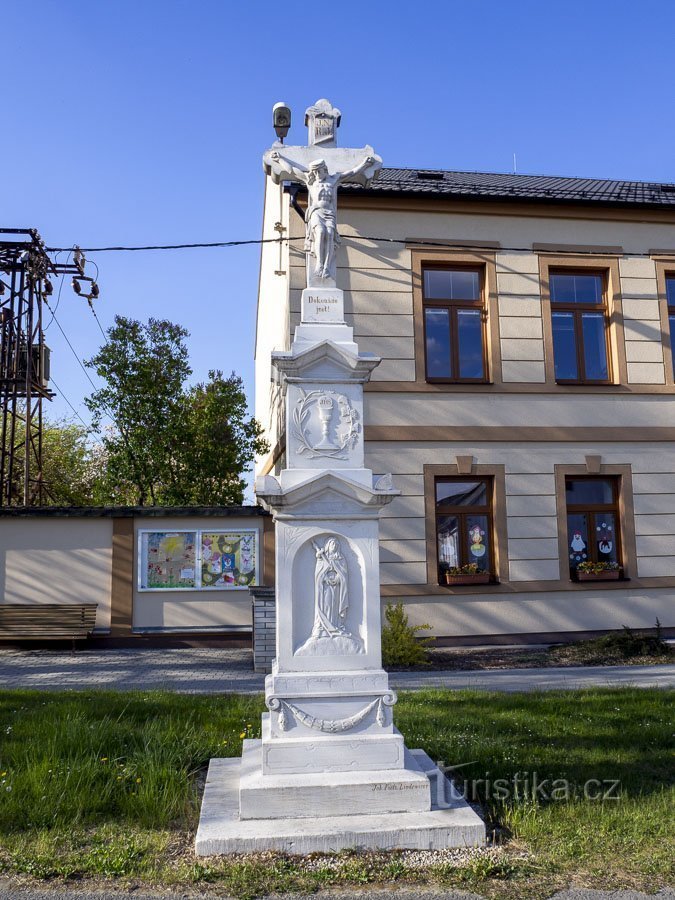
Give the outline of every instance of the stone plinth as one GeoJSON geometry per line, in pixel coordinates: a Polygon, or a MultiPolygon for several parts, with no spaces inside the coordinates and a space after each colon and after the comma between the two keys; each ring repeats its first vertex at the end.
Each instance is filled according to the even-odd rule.
{"type": "Polygon", "coordinates": [[[301,300],[301,324],[340,325],[346,328],[344,324],[344,295],[342,290],[335,288],[307,288],[302,291],[301,300]]]}
{"type": "Polygon", "coordinates": [[[425,849],[438,850],[450,847],[481,846],[485,841],[485,825],[467,802],[453,793],[452,786],[423,751],[413,750],[411,754],[432,783],[441,787],[433,791],[429,807],[423,811],[387,813],[372,813],[368,811],[354,815],[324,815],[326,803],[317,804],[316,815],[309,817],[270,819],[241,819],[239,813],[239,792],[241,761],[237,759],[212,759],[209,767],[195,849],[198,856],[234,853],[252,853],[272,850],[291,854],[330,853],[349,848],[388,850],[393,849],[425,849]]]}
{"type": "Polygon", "coordinates": [[[363,735],[331,735],[329,740],[323,735],[294,737],[278,736],[272,741],[269,718],[263,715],[262,734],[262,773],[274,775],[285,774],[346,772],[353,771],[367,772],[384,769],[398,770],[403,768],[405,763],[405,746],[400,732],[394,728],[390,734],[363,735]]]}

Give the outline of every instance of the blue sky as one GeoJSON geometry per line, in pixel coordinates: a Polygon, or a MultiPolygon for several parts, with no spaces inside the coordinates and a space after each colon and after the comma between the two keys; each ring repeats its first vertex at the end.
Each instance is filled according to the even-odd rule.
{"type": "MultiPolygon", "coordinates": [[[[34,0],[32,4],[3,3],[3,135],[0,145],[0,206],[4,226],[37,226],[49,246],[174,243],[247,239],[260,237],[263,181],[260,156],[273,139],[271,106],[284,99],[295,114],[289,143],[305,143],[304,109],[324,95],[342,110],[341,145],[372,144],[386,165],[485,171],[511,171],[515,151],[520,172],[675,181],[675,117],[673,113],[675,6],[672,2],[545,2],[307,3],[244,3],[167,0],[34,0]]],[[[101,295],[96,308],[105,328],[117,313],[139,318],[166,317],[187,327],[195,380],[214,368],[241,373],[252,396],[254,330],[259,250],[252,248],[97,254],[101,295]]],[[[93,355],[101,335],[85,303],[64,284],[57,316],[81,359],[93,355]]],[[[55,325],[48,330],[54,380],[86,421],[82,399],[92,388],[55,325]]],[[[51,416],[73,415],[61,395],[49,406],[51,416]]]]}

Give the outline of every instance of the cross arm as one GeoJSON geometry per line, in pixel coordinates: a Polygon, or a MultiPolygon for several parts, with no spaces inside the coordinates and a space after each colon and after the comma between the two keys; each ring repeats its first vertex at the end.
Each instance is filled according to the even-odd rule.
{"type": "Polygon", "coordinates": [[[290,159],[281,153],[279,149],[273,147],[264,154],[263,161],[263,166],[266,173],[271,176],[276,183],[287,178],[293,178],[306,184],[307,178],[308,168],[296,161],[290,159]]]}
{"type": "Polygon", "coordinates": [[[369,182],[375,177],[382,165],[382,161],[380,157],[376,155],[371,147],[368,146],[364,148],[365,156],[357,165],[346,171],[339,173],[339,181],[342,182],[348,181],[361,175],[365,175],[366,180],[369,182]]]}

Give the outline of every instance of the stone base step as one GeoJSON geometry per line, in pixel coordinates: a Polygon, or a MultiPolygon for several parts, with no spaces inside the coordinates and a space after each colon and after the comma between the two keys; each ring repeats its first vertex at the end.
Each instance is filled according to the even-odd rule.
{"type": "MultiPolygon", "coordinates": [[[[291,854],[328,853],[346,849],[438,849],[484,845],[486,836],[484,822],[461,797],[434,803],[430,811],[422,812],[363,814],[347,816],[322,816],[298,818],[243,820],[239,815],[240,759],[212,759],[208,771],[195,847],[196,855],[201,856],[235,853],[249,853],[274,850],[291,854]]],[[[429,758],[421,751],[413,751],[416,759],[429,758]]],[[[452,793],[450,784],[446,781],[445,796],[449,798],[452,793]]],[[[325,804],[320,804],[316,811],[325,811],[325,804]]],[[[437,779],[444,779],[439,771],[437,779]]]]}
{"type": "Polygon", "coordinates": [[[406,749],[404,768],[329,772],[308,772],[289,774],[262,774],[262,740],[245,740],[243,744],[239,790],[239,813],[241,819],[276,819],[313,817],[319,809],[327,816],[355,815],[367,810],[372,813],[423,812],[431,809],[431,793],[430,782],[413,756],[406,749]]]}
{"type": "Polygon", "coordinates": [[[311,733],[300,736],[272,737],[269,714],[262,714],[262,771],[264,775],[303,774],[314,772],[341,772],[403,769],[405,764],[405,750],[403,737],[394,726],[392,734],[317,735],[311,733]]]}

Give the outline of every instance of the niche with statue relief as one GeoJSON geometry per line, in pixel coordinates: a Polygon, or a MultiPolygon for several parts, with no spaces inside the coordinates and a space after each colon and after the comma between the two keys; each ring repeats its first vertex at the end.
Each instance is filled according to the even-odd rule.
{"type": "Polygon", "coordinates": [[[293,643],[295,656],[319,657],[360,655],[366,653],[364,615],[364,563],[359,550],[343,535],[325,533],[314,537],[302,545],[295,556],[293,564],[293,643]]]}

